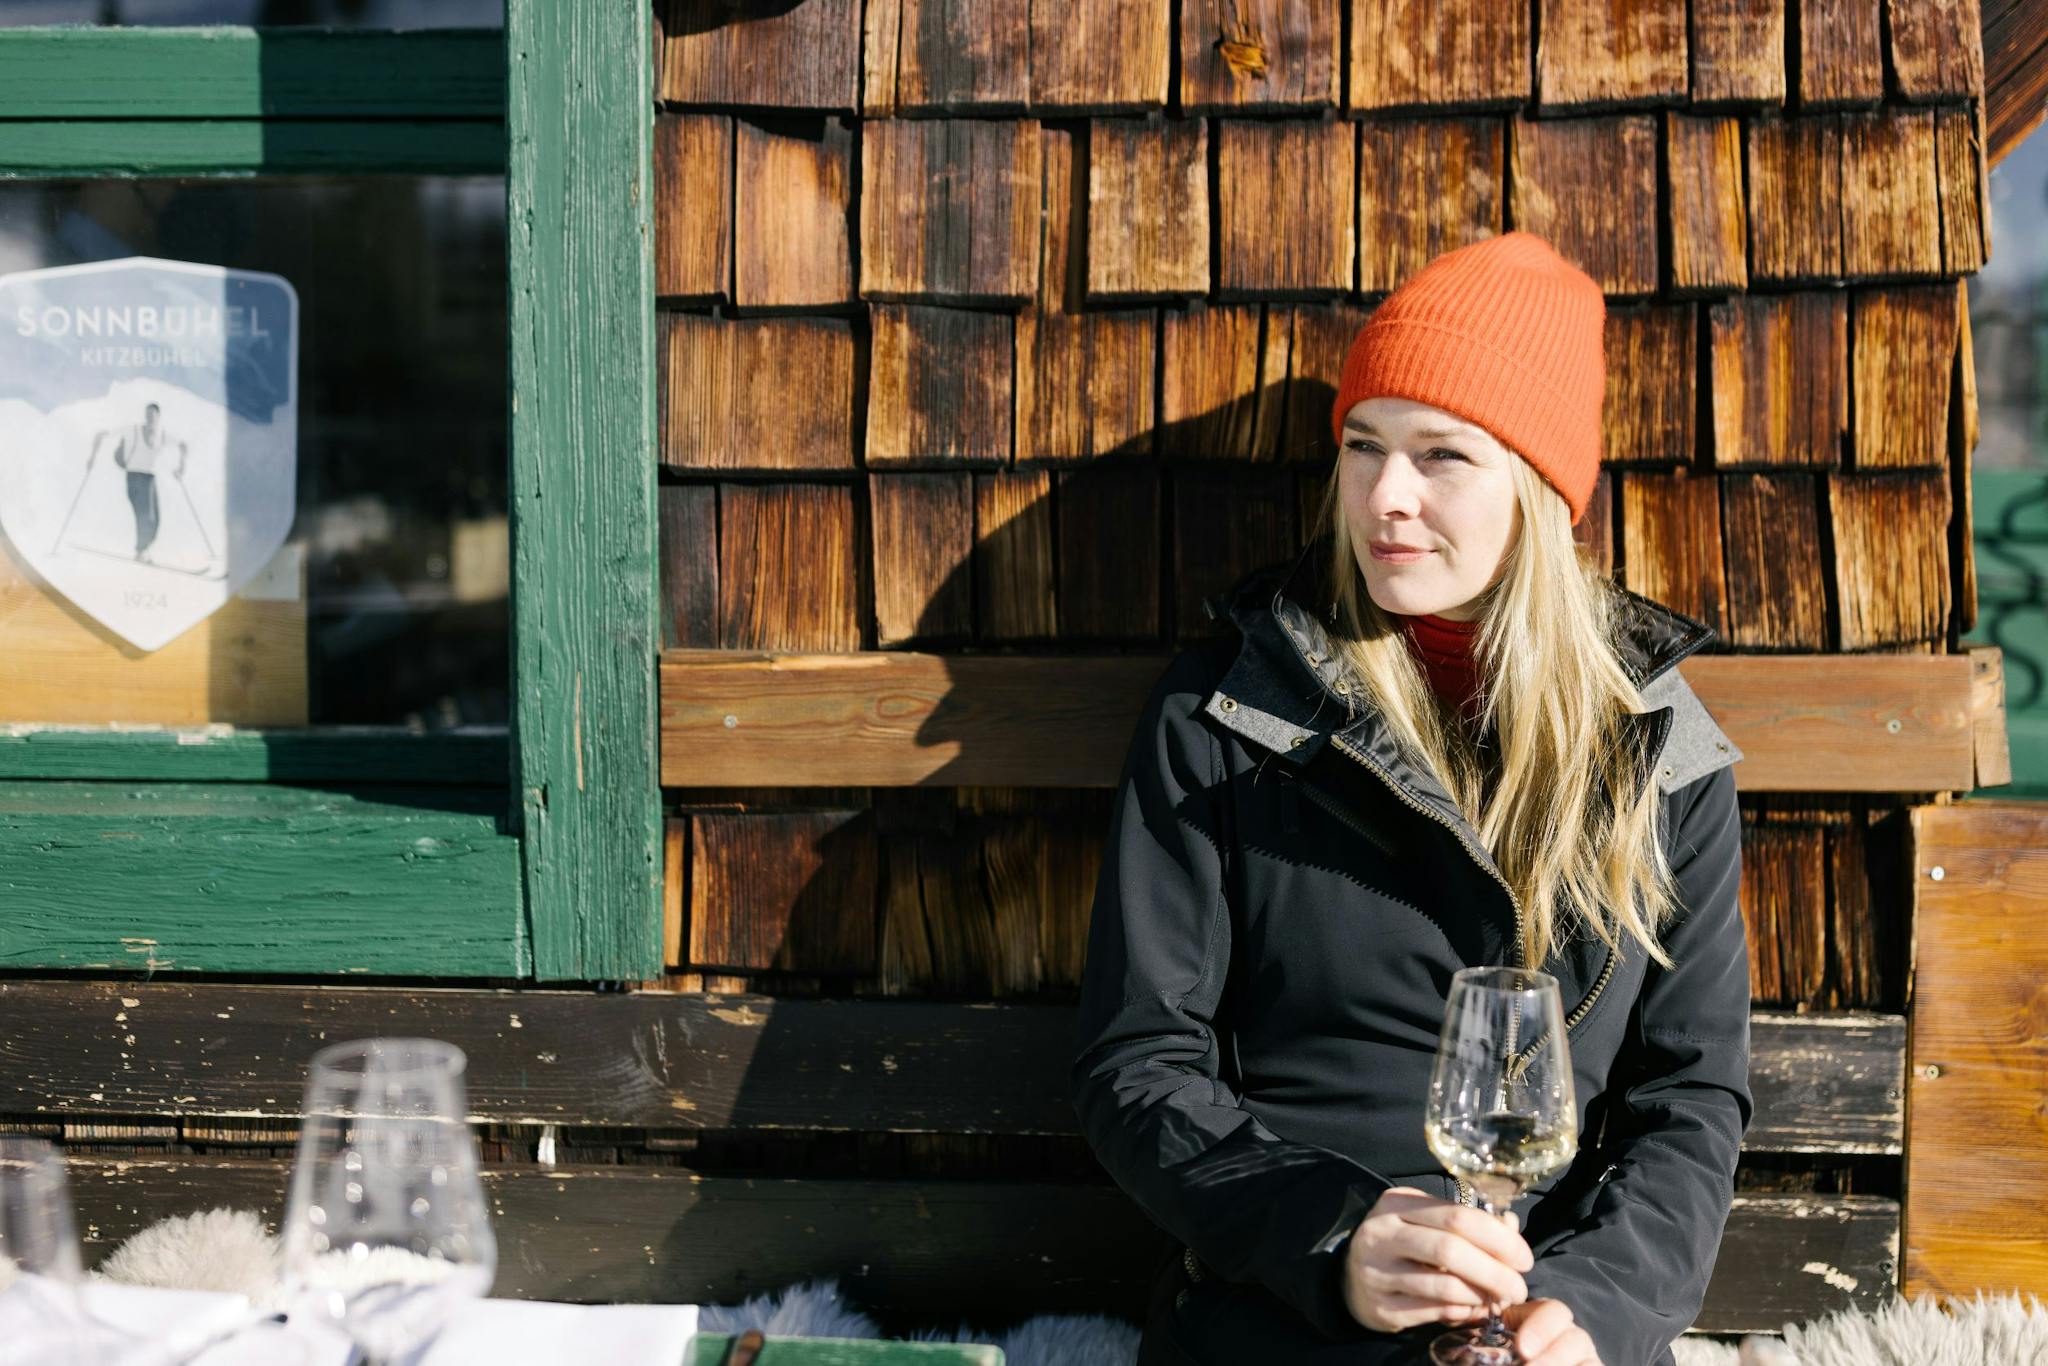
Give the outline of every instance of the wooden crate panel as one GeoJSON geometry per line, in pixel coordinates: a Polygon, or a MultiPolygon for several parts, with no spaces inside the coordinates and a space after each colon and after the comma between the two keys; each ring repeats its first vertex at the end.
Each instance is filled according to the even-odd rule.
{"type": "Polygon", "coordinates": [[[1504,133],[1499,119],[1374,119],[1360,123],[1361,155],[1358,179],[1359,289],[1367,293],[1389,292],[1440,253],[1501,233],[1505,190],[1504,133]]]}
{"type": "Polygon", "coordinates": [[[1692,304],[1609,305],[1605,326],[1606,391],[1603,406],[1604,461],[1690,464],[1695,447],[1696,381],[1696,310],[1692,304]]]}
{"type": "Polygon", "coordinates": [[[1592,276],[1609,295],[1651,294],[1659,287],[1660,265],[1658,234],[1642,231],[1642,225],[1656,221],[1658,213],[1657,155],[1658,125],[1653,115],[1631,115],[1600,118],[1545,120],[1516,119],[1510,126],[1509,171],[1510,215],[1516,226],[1548,238],[1562,255],[1592,276]]]}
{"type": "Polygon", "coordinates": [[[1608,106],[1685,99],[1688,87],[1687,50],[1688,15],[1685,0],[1648,0],[1623,6],[1587,4],[1577,0],[1538,0],[1536,69],[1540,104],[1556,106],[1608,106]]]}
{"type": "Polygon", "coordinates": [[[1011,459],[1015,322],[1011,315],[939,307],[879,304],[870,306],[871,344],[865,462],[869,468],[893,465],[1002,465],[1011,459]]]}
{"type": "Polygon", "coordinates": [[[1058,532],[1059,625],[1062,638],[1152,640],[1160,633],[1160,473],[1156,468],[1111,462],[1057,471],[1055,515],[1058,532]]]}
{"type": "Polygon", "coordinates": [[[1221,291],[1299,296],[1335,294],[1352,288],[1356,239],[1353,221],[1357,136],[1353,123],[1336,117],[1323,120],[1216,121],[1217,165],[1216,286],[1221,291]]]}
{"type": "Polygon", "coordinates": [[[1692,66],[1691,96],[1695,105],[1783,103],[1786,93],[1785,38],[1787,0],[1692,0],[1691,62],[1692,66]]]}
{"type": "Polygon", "coordinates": [[[671,467],[724,470],[851,469],[854,465],[854,341],[850,322],[840,318],[723,318],[665,311],[660,314],[663,381],[660,396],[660,459],[671,467]],[[781,386],[759,382],[762,375],[803,375],[806,402],[792,405],[781,386]]]}
{"type": "Polygon", "coordinates": [[[1860,468],[1948,467],[1951,388],[1963,311],[1954,284],[1858,291],[1853,300],[1853,463],[1860,468]]]}
{"type": "Polygon", "coordinates": [[[1842,115],[1842,198],[1843,271],[1850,276],[1934,275],[1942,269],[1940,210],[1933,114],[1929,111],[1850,113],[1842,115]]]}
{"type": "Polygon", "coordinates": [[[1983,96],[1985,87],[1983,12],[1979,0],[1948,0],[1944,3],[1932,4],[1886,0],[1886,30],[1889,38],[1891,62],[1899,95],[1913,101],[1964,100],[1983,96]]]}
{"type": "Polygon", "coordinates": [[[877,645],[888,647],[915,641],[961,641],[973,634],[973,599],[970,562],[974,540],[973,476],[963,473],[878,473],[869,475],[877,645]]]}
{"type": "Polygon", "coordinates": [[[1628,473],[1621,476],[1621,557],[1625,586],[1721,630],[1726,618],[1726,610],[1718,480],[1679,470],[1668,473],[1628,473]]]}
{"type": "Polygon", "coordinates": [[[799,0],[758,11],[739,11],[727,0],[664,0],[664,20],[656,98],[665,104],[851,109],[859,107],[861,28],[860,0],[799,0]]]}
{"type": "Polygon", "coordinates": [[[717,491],[715,484],[663,484],[658,491],[658,524],[663,634],[663,648],[711,648],[719,643],[717,491]]]}
{"type": "Polygon", "coordinates": [[[853,490],[845,484],[787,484],[765,485],[725,484],[720,491],[719,611],[722,648],[733,650],[800,650],[845,651],[860,649],[859,571],[853,490]]]}
{"type": "Polygon", "coordinates": [[[1036,124],[1023,120],[883,119],[862,122],[861,294],[870,299],[943,299],[960,302],[1022,303],[1034,295],[1042,196],[1040,177],[1041,142],[1036,124]],[[955,190],[964,177],[972,191],[955,190]]]}
{"type": "Polygon", "coordinates": [[[1338,102],[1342,55],[1341,10],[1336,4],[1305,5],[1279,0],[1184,0],[1180,7],[1179,105],[1184,111],[1331,106],[1338,102]]]}
{"type": "Polygon", "coordinates": [[[877,843],[870,812],[856,810],[718,815],[701,813],[690,817],[688,962],[697,966],[823,973],[871,973],[876,969],[875,908],[877,889],[877,843]]]}
{"type": "Polygon", "coordinates": [[[1056,633],[1051,474],[1043,469],[974,475],[974,534],[973,571],[976,638],[989,643],[1052,638],[1056,633]]]}
{"type": "Polygon", "coordinates": [[[1835,466],[1839,463],[1848,410],[1848,332],[1846,300],[1838,293],[1740,296],[1710,307],[1708,317],[1711,376],[1713,463],[1722,468],[1741,466],[1835,466]]]}
{"type": "Polygon", "coordinates": [[[1797,95],[1800,104],[1807,107],[1874,105],[1884,96],[1881,0],[1790,0],[1795,4],[1798,46],[1797,95]]]}
{"type": "Polygon", "coordinates": [[[1835,589],[1839,610],[1838,649],[1853,650],[1940,640],[1947,630],[1950,598],[1948,548],[1951,505],[1948,479],[1942,475],[1873,475],[1837,474],[1830,477],[1835,589]]]}
{"type": "Polygon", "coordinates": [[[1520,104],[1532,96],[1530,6],[1483,0],[1444,0],[1440,3],[1384,3],[1380,0],[1351,0],[1350,47],[1348,54],[1347,109],[1362,111],[1482,104],[1520,104]]]}
{"type": "Polygon", "coordinates": [[[1813,476],[1802,474],[1729,474],[1720,475],[1729,617],[1724,627],[1728,643],[1742,649],[1819,652],[1828,648],[1828,636],[1817,490],[1813,476]]]}
{"type": "Polygon", "coordinates": [[[1284,309],[1269,310],[1283,325],[1273,329],[1267,311],[1256,304],[1213,305],[1196,303],[1183,310],[1166,310],[1162,321],[1163,375],[1157,444],[1161,456],[1200,459],[1265,460],[1276,456],[1284,412],[1284,385],[1292,339],[1284,309]]]}
{"type": "Polygon", "coordinates": [[[793,124],[783,121],[771,127],[749,119],[736,120],[734,187],[735,250],[733,300],[742,307],[804,307],[842,303],[855,297],[848,219],[855,143],[852,127],[845,119],[830,117],[793,124]]]}
{"type": "Polygon", "coordinates": [[[1030,0],[1031,97],[1035,111],[1094,112],[1140,111],[1165,107],[1168,90],[1170,58],[1174,41],[1169,0],[1030,0]]]}
{"type": "Polygon", "coordinates": [[[1748,185],[1752,280],[1773,281],[1836,277],[1841,274],[1843,232],[1841,123],[1839,115],[1819,114],[1787,119],[1769,113],[1751,120],[1748,135],[1748,185]]]}
{"type": "Polygon", "coordinates": [[[1029,14],[1026,0],[867,0],[863,108],[870,116],[962,110],[1021,110],[1028,102],[1030,77],[1029,14]]]}
{"type": "Polygon", "coordinates": [[[1094,299],[1205,294],[1210,285],[1208,150],[1208,125],[1203,119],[1143,120],[1097,119],[1090,124],[1087,169],[1087,294],[1094,299]]]}
{"type": "Polygon", "coordinates": [[[1741,120],[1733,117],[1700,117],[1673,112],[1665,116],[1672,287],[1681,291],[1741,291],[1748,286],[1747,244],[1748,223],[1743,184],[1741,120]]]}
{"type": "Polygon", "coordinates": [[[1173,580],[1176,586],[1175,633],[1182,641],[1231,629],[1226,621],[1210,619],[1203,600],[1230,588],[1248,571],[1285,559],[1299,550],[1293,474],[1289,471],[1198,470],[1190,468],[1173,472],[1173,580]]]}
{"type": "Polygon", "coordinates": [[[1144,454],[1152,449],[1154,430],[1154,369],[1159,323],[1152,310],[1138,310],[1073,314],[1027,311],[1018,316],[1016,336],[1018,371],[1015,399],[1015,459],[1018,463],[1075,461],[1116,454],[1144,454]]]}
{"type": "Polygon", "coordinates": [[[732,285],[732,189],[733,119],[723,114],[661,114],[655,120],[654,154],[655,294],[720,300],[729,296],[732,285]]]}

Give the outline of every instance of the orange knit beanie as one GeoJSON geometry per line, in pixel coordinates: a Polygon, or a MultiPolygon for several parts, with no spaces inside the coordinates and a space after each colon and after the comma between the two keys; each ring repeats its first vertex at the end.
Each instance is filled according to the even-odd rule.
{"type": "Polygon", "coordinates": [[[1575,524],[1583,517],[1597,479],[1602,452],[1601,411],[1604,394],[1604,297],[1598,284],[1535,233],[1513,231],[1439,254],[1385,299],[1353,340],[1347,352],[1331,418],[1340,444],[1345,416],[1361,400],[1382,395],[1408,398],[1440,408],[1482,427],[1521,456],[1566,498],[1575,524]]]}

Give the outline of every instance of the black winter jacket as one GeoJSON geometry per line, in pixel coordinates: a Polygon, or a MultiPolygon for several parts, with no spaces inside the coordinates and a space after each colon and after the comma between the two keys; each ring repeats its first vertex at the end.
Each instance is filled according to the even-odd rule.
{"type": "MultiPolygon", "coordinates": [[[[1217,601],[1238,632],[1179,653],[1152,691],[1126,760],[1093,905],[1070,1092],[1089,1144],[1112,1177],[1182,1248],[1159,1270],[1141,1363],[1421,1363],[1441,1323],[1388,1335],[1359,1326],[1342,1300],[1343,1241],[1390,1183],[1461,1197],[1424,1145],[1422,1110],[1451,974],[1461,967],[1518,960],[1517,903],[1476,834],[1434,778],[1405,761],[1371,708],[1346,716],[1352,690],[1330,648],[1315,585],[1327,546],[1319,541],[1295,562],[1255,573],[1217,601]]],[[[1664,802],[1665,846],[1683,906],[1662,939],[1676,966],[1661,970],[1627,940],[1618,955],[1583,931],[1542,966],[1561,981],[1580,1108],[1580,1156],[1515,1206],[1538,1262],[1526,1278],[1530,1296],[1562,1299],[1593,1338],[1605,1366],[1661,1366],[1700,1307],[1729,1210],[1739,1146],[1750,1117],[1748,952],[1737,902],[1740,850],[1733,763],[1741,757],[1673,666],[1714,636],[1706,625],[1618,587],[1620,655],[1648,704],[1627,730],[1664,802]]]]}

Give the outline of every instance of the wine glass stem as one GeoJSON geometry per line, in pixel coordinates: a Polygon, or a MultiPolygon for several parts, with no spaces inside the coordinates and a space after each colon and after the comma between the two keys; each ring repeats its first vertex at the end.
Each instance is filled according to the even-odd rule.
{"type": "MultiPolygon", "coordinates": [[[[1506,1329],[1501,1306],[1490,1298],[1487,1304],[1487,1317],[1481,1329],[1478,1341],[1484,1346],[1495,1348],[1512,1346],[1512,1340],[1506,1329]]],[[[1502,1218],[1502,1210],[1493,1202],[1481,1196],[1478,1202],[1487,1215],[1497,1218],[1502,1218]]]]}

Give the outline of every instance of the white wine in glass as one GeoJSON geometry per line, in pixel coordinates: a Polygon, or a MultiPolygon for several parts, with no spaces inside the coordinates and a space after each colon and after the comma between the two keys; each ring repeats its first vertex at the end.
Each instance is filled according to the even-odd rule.
{"type": "MultiPolygon", "coordinates": [[[[1425,1111],[1425,1136],[1431,1151],[1449,1172],[1472,1187],[1482,1208],[1498,1218],[1527,1189],[1567,1166],[1577,1153],[1577,1114],[1567,1036],[1556,979],[1541,972],[1504,966],[1460,969],[1452,978],[1425,1111]]],[[[1521,1361],[1496,1305],[1489,1305],[1485,1323],[1447,1331],[1432,1342],[1431,1358],[1439,1366],[1517,1366],[1521,1361]]]]}

